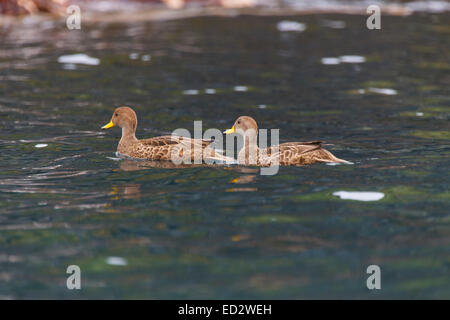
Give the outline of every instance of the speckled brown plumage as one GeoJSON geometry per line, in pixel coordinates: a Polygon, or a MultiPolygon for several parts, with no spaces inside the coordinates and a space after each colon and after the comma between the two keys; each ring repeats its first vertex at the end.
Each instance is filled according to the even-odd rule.
{"type": "Polygon", "coordinates": [[[169,160],[180,163],[191,163],[196,159],[200,161],[207,159],[211,159],[223,161],[228,161],[232,162],[234,159],[229,158],[217,153],[210,146],[212,141],[199,139],[195,139],[178,136],[160,136],[152,138],[140,140],[136,138],[135,133],[137,126],[137,117],[135,112],[129,107],[118,107],[114,112],[110,123],[104,126],[105,129],[115,126],[122,127],[122,136],[118,145],[117,150],[120,154],[139,159],[160,160],[169,160]]]}
{"type": "Polygon", "coordinates": [[[227,130],[227,133],[237,132],[244,137],[244,146],[240,151],[238,155],[238,163],[247,165],[268,166],[276,164],[283,165],[298,165],[298,166],[324,162],[349,163],[348,161],[337,158],[330,152],[322,148],[322,144],[320,141],[302,142],[291,142],[283,143],[279,145],[266,148],[259,148],[257,145],[257,139],[258,127],[256,122],[253,118],[246,116],[241,116],[234,123],[233,129],[227,130]]]}

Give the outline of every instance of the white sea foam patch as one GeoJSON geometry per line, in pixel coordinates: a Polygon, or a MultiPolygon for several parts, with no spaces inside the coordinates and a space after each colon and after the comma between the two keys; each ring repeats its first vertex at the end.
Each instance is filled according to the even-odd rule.
{"type": "Polygon", "coordinates": [[[294,31],[295,32],[301,32],[305,30],[306,30],[306,24],[295,21],[280,21],[277,25],[277,29],[282,32],[294,31]]]}
{"type": "Polygon", "coordinates": [[[325,65],[335,65],[340,64],[340,59],[335,57],[325,57],[321,59],[321,63],[325,65]]]}
{"type": "Polygon", "coordinates": [[[111,256],[106,259],[106,263],[110,265],[119,266],[124,266],[128,265],[128,264],[127,260],[121,257],[117,257],[111,256]]]}
{"type": "Polygon", "coordinates": [[[243,92],[248,91],[248,87],[244,86],[235,86],[234,89],[234,91],[241,92],[243,92]]]}
{"type": "Polygon", "coordinates": [[[85,54],[74,54],[70,55],[64,55],[59,57],[58,60],[59,63],[70,64],[76,64],[95,65],[99,65],[100,63],[100,59],[93,57],[91,57],[85,54]]]}
{"type": "Polygon", "coordinates": [[[340,62],[345,63],[362,63],[366,62],[366,58],[362,56],[354,55],[347,55],[343,56],[339,56],[340,62]]]}
{"type": "Polygon", "coordinates": [[[139,55],[138,53],[131,53],[130,55],[129,53],[129,58],[133,60],[134,60],[138,59],[139,55]]]}
{"type": "Polygon", "coordinates": [[[397,94],[397,90],[396,90],[389,88],[368,88],[368,91],[375,93],[387,95],[395,95],[397,94]]]}
{"type": "Polygon", "coordinates": [[[189,89],[191,90],[184,90],[183,93],[185,95],[197,95],[199,94],[199,90],[193,89],[189,89]]]}
{"type": "Polygon", "coordinates": [[[48,146],[48,144],[36,144],[35,147],[38,148],[43,148],[48,146]]]}
{"type": "Polygon", "coordinates": [[[380,200],[385,197],[384,193],[379,192],[375,192],[345,191],[338,191],[333,193],[334,196],[337,196],[341,198],[339,199],[346,200],[369,201],[376,201],[380,200]]]}

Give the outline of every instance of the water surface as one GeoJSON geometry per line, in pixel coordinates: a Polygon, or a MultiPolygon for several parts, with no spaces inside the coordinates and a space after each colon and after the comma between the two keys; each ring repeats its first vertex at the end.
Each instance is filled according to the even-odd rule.
{"type": "Polygon", "coordinates": [[[67,31],[63,23],[28,19],[25,23],[0,30],[0,298],[221,298],[272,298],[276,299],[331,298],[450,298],[449,139],[450,31],[448,14],[417,14],[407,17],[382,17],[382,32],[365,29],[365,16],[323,15],[280,17],[193,18],[167,22],[99,23],[84,25],[82,31],[67,31]],[[177,168],[114,158],[120,130],[99,131],[109,120],[115,106],[131,105],[139,115],[138,138],[167,134],[180,127],[193,131],[193,120],[203,120],[203,128],[228,129],[240,114],[255,117],[261,128],[279,128],[281,141],[324,140],[335,155],[355,165],[283,167],[276,176],[260,176],[258,169],[232,166],[177,168]],[[382,290],[370,291],[366,288],[366,268],[374,263],[382,269],[382,290]],[[82,291],[66,289],[66,267],[75,264],[82,269],[82,291]],[[59,63],[61,55],[83,54],[100,60],[98,64],[59,63]],[[281,21],[300,22],[307,27],[302,31],[280,31],[277,27],[281,21]],[[376,195],[370,202],[339,197],[352,192],[369,192],[376,195]]]}

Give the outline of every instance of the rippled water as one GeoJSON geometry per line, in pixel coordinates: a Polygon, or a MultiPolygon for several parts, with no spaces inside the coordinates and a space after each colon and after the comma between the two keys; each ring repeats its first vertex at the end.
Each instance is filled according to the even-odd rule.
{"type": "Polygon", "coordinates": [[[63,23],[27,19],[25,24],[0,29],[0,298],[424,298],[450,298],[449,133],[449,20],[449,14],[416,14],[409,17],[382,17],[382,32],[365,29],[365,16],[325,15],[290,17],[197,18],[165,22],[101,24],[83,25],[82,31],[67,31],[63,23]],[[239,115],[252,115],[262,128],[280,128],[281,141],[322,139],[336,156],[354,162],[355,165],[283,167],[276,176],[260,176],[258,169],[235,166],[176,168],[158,163],[115,159],[115,150],[121,132],[117,128],[103,133],[98,128],[108,122],[115,106],[131,104],[139,116],[138,138],[170,133],[177,128],[193,129],[193,120],[203,120],[203,128],[228,129],[239,115]],[[382,267],[382,289],[376,292],[366,289],[366,268],[373,263],[382,267]],[[75,264],[82,269],[82,291],[66,289],[66,267],[75,264]],[[86,59],[98,58],[100,63],[76,64],[58,57],[83,53],[86,59]],[[276,27],[283,21],[301,23],[305,30],[281,31],[276,27]]]}

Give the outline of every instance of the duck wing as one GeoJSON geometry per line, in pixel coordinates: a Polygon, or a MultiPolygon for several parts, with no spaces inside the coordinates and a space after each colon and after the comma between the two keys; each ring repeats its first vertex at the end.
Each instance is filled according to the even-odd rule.
{"type": "Polygon", "coordinates": [[[160,136],[152,138],[145,139],[139,140],[143,145],[155,147],[168,146],[173,146],[179,144],[192,147],[195,145],[201,146],[202,148],[206,148],[210,144],[214,141],[213,140],[195,139],[190,138],[186,137],[178,136],[166,135],[168,136],[160,136]]]}
{"type": "Polygon", "coordinates": [[[266,148],[267,155],[272,156],[278,153],[279,155],[288,154],[298,154],[296,155],[302,154],[316,150],[321,149],[322,145],[322,141],[313,141],[309,142],[289,142],[283,143],[277,146],[273,146],[266,148]]]}
{"type": "Polygon", "coordinates": [[[260,150],[261,154],[260,159],[262,165],[267,165],[271,163],[277,163],[278,160],[280,165],[285,165],[302,164],[305,162],[310,162],[309,158],[314,158],[315,153],[321,151],[322,141],[312,141],[310,142],[291,142],[283,143],[279,145],[266,148],[260,150]]]}
{"type": "Polygon", "coordinates": [[[202,159],[204,150],[213,142],[213,140],[193,139],[188,137],[167,135],[168,136],[160,136],[147,139],[139,140],[140,144],[142,147],[141,152],[145,154],[144,158],[155,160],[170,160],[178,162],[188,162],[197,159],[202,159]]]}

